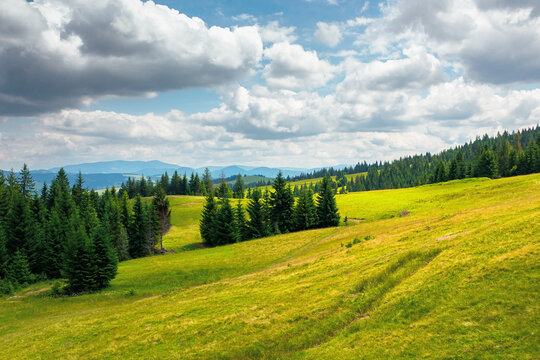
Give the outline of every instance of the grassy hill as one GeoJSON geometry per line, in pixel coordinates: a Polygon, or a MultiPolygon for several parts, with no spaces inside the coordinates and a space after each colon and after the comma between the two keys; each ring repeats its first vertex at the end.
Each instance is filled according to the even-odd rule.
{"type": "Polygon", "coordinates": [[[540,215],[540,174],[498,180],[470,179],[406,189],[355,193],[336,196],[342,215],[352,219],[344,226],[283,235],[216,248],[200,248],[197,224],[204,199],[197,197],[172,197],[174,225],[163,244],[177,253],[122,262],[111,287],[99,293],[68,298],[54,298],[47,295],[48,283],[38,283],[11,297],[0,297],[0,359],[55,358],[109,359],[113,358],[202,359],[290,358],[295,359],[463,358],[468,359],[496,358],[536,359],[540,357],[540,215]]]}

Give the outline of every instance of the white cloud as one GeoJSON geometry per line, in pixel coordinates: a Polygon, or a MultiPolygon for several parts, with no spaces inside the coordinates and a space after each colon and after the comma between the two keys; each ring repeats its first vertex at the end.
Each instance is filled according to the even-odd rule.
{"type": "Polygon", "coordinates": [[[315,32],[315,36],[318,41],[327,45],[327,46],[334,47],[339,44],[342,38],[341,34],[340,29],[337,25],[333,24],[328,24],[324,22],[317,22],[317,29],[315,32]]]}
{"type": "Polygon", "coordinates": [[[295,31],[295,27],[284,27],[280,26],[278,21],[272,21],[267,24],[263,26],[257,25],[257,28],[260,34],[262,40],[266,43],[288,42],[292,42],[296,41],[297,37],[294,33],[295,31]]]}
{"type": "Polygon", "coordinates": [[[264,50],[264,57],[271,62],[264,67],[263,75],[270,87],[290,89],[304,89],[315,88],[323,86],[332,78],[337,70],[335,66],[324,60],[319,59],[316,51],[305,51],[302,46],[285,42],[275,44],[271,47],[264,50]]]}
{"type": "Polygon", "coordinates": [[[249,74],[259,63],[262,53],[262,43],[256,27],[239,27],[231,29],[213,26],[208,28],[201,19],[189,17],[165,6],[137,0],[108,0],[88,2],[81,0],[66,2],[58,0],[40,0],[30,3],[23,0],[5,0],[0,3],[0,65],[0,108],[4,115],[27,114],[46,112],[68,107],[77,107],[89,99],[110,95],[127,96],[140,96],[151,92],[199,86],[206,87],[226,83],[249,74]]]}

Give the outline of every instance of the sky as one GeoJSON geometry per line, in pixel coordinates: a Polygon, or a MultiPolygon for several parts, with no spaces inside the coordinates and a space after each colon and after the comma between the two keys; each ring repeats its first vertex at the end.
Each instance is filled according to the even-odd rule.
{"type": "Polygon", "coordinates": [[[33,169],[107,160],[158,160],[191,167],[238,164],[283,167],[314,167],[391,159],[424,152],[436,152],[469,141],[477,136],[528,127],[540,124],[540,2],[533,0],[366,1],[362,0],[197,0],[163,0],[151,1],[129,0],[0,0],[0,169],[20,169],[25,162],[33,169]]]}

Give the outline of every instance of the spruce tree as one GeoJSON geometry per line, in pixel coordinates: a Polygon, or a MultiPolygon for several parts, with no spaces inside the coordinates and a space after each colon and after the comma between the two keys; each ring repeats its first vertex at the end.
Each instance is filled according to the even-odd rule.
{"type": "Polygon", "coordinates": [[[243,179],[241,174],[238,174],[233,189],[233,197],[239,199],[243,199],[244,197],[244,186],[243,179]]]}
{"type": "Polygon", "coordinates": [[[33,277],[31,273],[27,257],[24,251],[17,250],[12,257],[9,262],[7,269],[7,273],[6,277],[11,283],[21,285],[27,285],[33,281],[33,277]]]}
{"type": "Polygon", "coordinates": [[[234,214],[228,198],[225,197],[221,200],[221,204],[218,208],[216,212],[214,219],[213,224],[215,235],[215,245],[221,245],[230,244],[236,242],[236,238],[234,222],[234,214]]]}
{"type": "Polygon", "coordinates": [[[216,239],[214,227],[214,220],[217,211],[217,207],[214,196],[212,191],[209,191],[202,213],[202,216],[200,222],[200,231],[201,237],[204,243],[209,246],[216,246],[216,239]]]}
{"type": "Polygon", "coordinates": [[[160,185],[157,190],[156,194],[153,199],[154,206],[159,218],[159,225],[160,247],[160,252],[163,253],[163,236],[168,230],[170,226],[170,219],[171,211],[169,208],[169,201],[167,197],[163,188],[160,185]]]}
{"type": "Polygon", "coordinates": [[[494,178],[498,177],[498,167],[496,158],[492,150],[484,149],[481,153],[478,160],[475,168],[474,173],[476,177],[485,177],[494,178]]]}
{"type": "Polygon", "coordinates": [[[322,179],[319,193],[317,197],[317,205],[318,227],[325,227],[338,226],[340,218],[334,195],[333,191],[331,187],[331,178],[327,175],[322,179]]]}
{"type": "Polygon", "coordinates": [[[7,275],[6,271],[7,269],[9,259],[9,255],[6,246],[6,237],[5,232],[2,225],[0,223],[0,279],[5,278],[7,275]]]}
{"type": "Polygon", "coordinates": [[[35,183],[31,175],[30,171],[25,163],[23,166],[23,168],[20,172],[19,180],[19,184],[21,191],[22,194],[25,199],[29,199],[33,193],[35,189],[35,183]]]}
{"type": "Polygon", "coordinates": [[[148,255],[148,248],[147,244],[148,238],[148,218],[142,203],[140,195],[138,195],[135,200],[133,207],[132,215],[130,221],[128,235],[129,233],[129,241],[128,245],[130,256],[134,258],[142,257],[148,255]]]}
{"type": "Polygon", "coordinates": [[[96,289],[96,275],[97,271],[96,266],[96,258],[92,241],[87,235],[83,225],[78,218],[77,213],[70,218],[70,228],[67,235],[67,241],[64,252],[62,273],[63,277],[67,279],[68,285],[68,291],[72,293],[78,293],[92,291],[96,289]]]}
{"type": "Polygon", "coordinates": [[[264,237],[268,235],[267,229],[267,225],[265,221],[265,216],[263,206],[261,199],[261,194],[259,189],[255,188],[252,193],[252,197],[250,201],[247,206],[247,211],[249,215],[249,219],[247,223],[248,230],[250,238],[259,238],[264,237]]]}
{"type": "Polygon", "coordinates": [[[116,275],[117,271],[118,259],[116,253],[116,251],[111,243],[110,237],[109,235],[110,231],[107,226],[104,224],[94,229],[92,236],[94,248],[95,264],[95,268],[96,272],[94,277],[96,285],[96,289],[101,289],[107,287],[109,283],[116,275]]]}
{"type": "Polygon", "coordinates": [[[310,229],[317,226],[318,222],[317,213],[317,209],[314,202],[313,197],[313,193],[310,188],[301,190],[300,196],[294,210],[294,220],[295,230],[299,231],[302,230],[310,229]]]}
{"type": "Polygon", "coordinates": [[[207,192],[213,191],[213,185],[212,178],[210,172],[208,168],[205,168],[202,180],[204,181],[207,192]]]}
{"type": "Polygon", "coordinates": [[[273,231],[277,233],[283,233],[288,232],[291,230],[293,223],[293,216],[294,198],[290,186],[287,185],[285,180],[280,170],[275,180],[273,186],[274,191],[270,195],[269,203],[270,207],[271,218],[273,226],[273,231]]]}
{"type": "Polygon", "coordinates": [[[240,242],[245,241],[249,239],[249,234],[247,224],[243,207],[239,200],[235,212],[235,232],[236,242],[240,242]]]}
{"type": "Polygon", "coordinates": [[[18,250],[28,254],[29,246],[33,239],[32,217],[29,211],[27,201],[23,198],[22,193],[16,192],[13,196],[12,205],[7,215],[5,226],[7,238],[6,244],[8,253],[13,254],[18,250]]]}

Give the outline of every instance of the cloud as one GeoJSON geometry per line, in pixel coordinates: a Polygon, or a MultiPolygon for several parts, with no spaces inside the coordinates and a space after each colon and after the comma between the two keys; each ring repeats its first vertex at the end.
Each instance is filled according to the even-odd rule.
{"type": "Polygon", "coordinates": [[[357,45],[369,47],[372,54],[389,55],[412,44],[424,46],[444,60],[459,60],[465,71],[464,75],[474,81],[493,84],[536,83],[540,82],[540,62],[532,60],[540,57],[540,20],[539,13],[540,5],[535,1],[522,0],[514,2],[505,2],[497,0],[460,0],[436,2],[428,2],[420,0],[396,1],[382,8],[383,16],[372,21],[363,33],[358,36],[357,45]]]}
{"type": "Polygon", "coordinates": [[[243,13],[232,17],[233,20],[237,21],[241,21],[256,22],[257,20],[257,18],[251,14],[243,13]]]}
{"type": "Polygon", "coordinates": [[[264,50],[264,57],[271,62],[263,69],[263,75],[270,87],[288,89],[307,89],[320,87],[325,85],[329,80],[333,78],[337,68],[326,61],[319,59],[316,51],[305,51],[301,45],[284,42],[274,44],[271,47],[264,50]]]}
{"type": "Polygon", "coordinates": [[[260,34],[262,40],[266,43],[289,42],[293,42],[297,40],[297,36],[294,34],[296,27],[284,27],[280,26],[278,21],[272,21],[267,24],[263,26],[257,25],[257,28],[260,34]]]}
{"type": "Polygon", "coordinates": [[[324,44],[331,47],[335,47],[341,41],[342,37],[340,30],[338,26],[334,24],[328,24],[324,22],[317,22],[317,29],[315,32],[315,36],[317,40],[324,44]]]}
{"type": "Polygon", "coordinates": [[[143,96],[151,92],[197,87],[209,87],[229,82],[247,75],[259,63],[262,53],[262,41],[255,27],[220,28],[215,26],[208,28],[201,19],[189,17],[165,6],[137,0],[107,0],[92,2],[77,0],[66,2],[58,0],[41,0],[30,3],[23,0],[5,0],[0,3],[0,108],[3,115],[28,115],[81,106],[85,102],[105,96],[143,96]]]}

